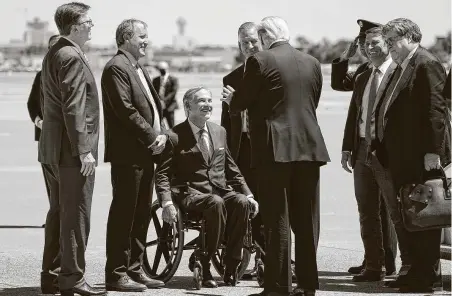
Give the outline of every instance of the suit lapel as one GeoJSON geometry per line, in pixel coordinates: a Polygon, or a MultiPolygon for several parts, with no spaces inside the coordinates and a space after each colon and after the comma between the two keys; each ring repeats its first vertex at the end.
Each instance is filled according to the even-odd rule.
{"type": "Polygon", "coordinates": [[[361,74],[360,81],[361,82],[363,82],[358,85],[358,92],[356,98],[356,102],[357,104],[360,108],[361,110],[362,105],[362,101],[365,89],[369,79],[372,72],[372,68],[369,68],[361,74]]]}
{"type": "Polygon", "coordinates": [[[402,75],[394,90],[387,108],[386,113],[387,115],[389,109],[397,97],[401,90],[405,88],[411,77],[413,73],[414,65],[415,60],[417,55],[417,51],[410,60],[402,74],[402,75]]]}
{"type": "Polygon", "coordinates": [[[155,103],[157,107],[159,112],[160,118],[162,117],[162,107],[161,105],[159,96],[156,90],[154,89],[151,78],[150,78],[148,73],[147,70],[143,69],[140,64],[139,67],[142,71],[145,77],[146,81],[147,82],[155,103]]]}
{"type": "Polygon", "coordinates": [[[220,139],[220,135],[219,131],[216,127],[216,126],[211,123],[212,122],[207,121],[207,125],[210,135],[212,141],[213,149],[212,157],[213,159],[213,154],[218,148],[218,144],[220,139]]]}
{"type": "Polygon", "coordinates": [[[182,123],[184,128],[183,129],[180,136],[182,135],[186,142],[185,141],[187,149],[189,147],[191,152],[195,153],[194,154],[199,156],[199,160],[200,158],[206,166],[208,164],[207,163],[198,147],[198,143],[192,130],[187,118],[185,122],[182,123]]]}
{"type": "Polygon", "coordinates": [[[79,47],[75,45],[76,44],[66,38],[62,38],[59,40],[65,41],[68,45],[73,47],[80,57],[81,59],[85,64],[89,70],[92,76],[94,77],[94,75],[92,71],[89,63],[86,58],[84,54],[79,47]]]}
{"type": "Polygon", "coordinates": [[[394,62],[392,62],[388,68],[381,82],[377,92],[375,103],[373,107],[373,111],[374,113],[381,97],[383,94],[394,71],[397,66],[398,65],[394,62]]]}

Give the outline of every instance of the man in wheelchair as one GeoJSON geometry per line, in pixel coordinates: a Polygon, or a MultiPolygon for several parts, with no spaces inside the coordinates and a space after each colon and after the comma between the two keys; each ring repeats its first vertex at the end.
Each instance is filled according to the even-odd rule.
{"type": "MultiPolygon", "coordinates": [[[[202,286],[213,288],[218,287],[210,272],[210,261],[226,235],[227,239],[224,261],[226,267],[223,279],[226,284],[235,285],[237,281],[237,269],[242,257],[242,250],[250,213],[255,216],[258,212],[258,205],[233,159],[227,147],[225,128],[208,121],[212,113],[212,96],[210,91],[203,87],[196,87],[187,91],[182,99],[187,119],[173,128],[170,140],[161,156],[161,160],[156,170],[155,177],[157,194],[163,208],[162,219],[168,223],[176,222],[177,212],[175,204],[179,206],[182,212],[201,214],[206,223],[206,252],[198,257],[202,267],[202,286]]],[[[193,261],[191,257],[189,269],[193,270],[193,261]]]]}

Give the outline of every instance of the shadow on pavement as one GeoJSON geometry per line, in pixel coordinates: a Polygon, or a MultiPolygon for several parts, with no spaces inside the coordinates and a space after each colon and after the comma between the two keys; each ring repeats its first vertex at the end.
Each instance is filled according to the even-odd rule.
{"type": "Polygon", "coordinates": [[[46,295],[41,293],[40,287],[12,287],[10,288],[0,288],[0,296],[29,296],[46,295]]]}
{"type": "MultiPolygon", "coordinates": [[[[345,272],[338,272],[320,271],[319,273],[320,291],[346,292],[351,293],[381,294],[384,293],[399,293],[397,289],[393,289],[384,287],[382,282],[374,282],[360,283],[352,281],[352,275],[345,272]]],[[[443,291],[451,291],[451,276],[446,274],[443,278],[443,291]]],[[[390,279],[394,277],[389,277],[386,279],[390,279]]]]}

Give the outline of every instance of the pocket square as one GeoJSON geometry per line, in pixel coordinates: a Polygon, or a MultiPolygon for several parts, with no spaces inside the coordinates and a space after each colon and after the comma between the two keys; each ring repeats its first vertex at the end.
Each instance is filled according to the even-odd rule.
{"type": "Polygon", "coordinates": [[[222,147],[219,147],[218,150],[224,150],[226,148],[222,147]]]}

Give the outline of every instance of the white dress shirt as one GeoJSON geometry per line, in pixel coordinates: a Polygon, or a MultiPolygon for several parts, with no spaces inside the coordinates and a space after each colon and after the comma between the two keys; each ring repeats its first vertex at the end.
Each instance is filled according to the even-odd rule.
{"type": "MultiPolygon", "coordinates": [[[[366,85],[362,100],[362,109],[359,126],[359,137],[365,138],[368,107],[370,89],[373,78],[374,80],[374,75],[377,75],[377,85],[376,89],[377,93],[380,85],[387,70],[393,61],[390,57],[389,58],[378,67],[377,67],[379,71],[373,71],[366,85]]],[[[372,70],[375,70],[376,66],[372,66],[372,70]]],[[[372,136],[375,138],[375,135],[372,136]]]]}
{"type": "Polygon", "coordinates": [[[155,102],[144,74],[140,67],[136,67],[136,70],[145,89],[149,98],[149,100],[153,109],[154,113],[154,121],[152,125],[153,129],[155,130],[157,134],[159,134],[161,130],[160,121],[160,116],[155,102]]]}

